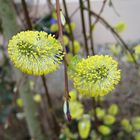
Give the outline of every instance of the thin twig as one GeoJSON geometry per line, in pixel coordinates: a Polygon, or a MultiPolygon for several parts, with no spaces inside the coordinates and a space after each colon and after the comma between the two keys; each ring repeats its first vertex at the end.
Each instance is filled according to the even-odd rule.
{"type": "MultiPolygon", "coordinates": [[[[124,46],[124,48],[128,51],[132,58],[136,66],[137,69],[138,65],[138,64],[133,54],[125,42],[121,37],[109,23],[103,18],[93,11],[90,11],[91,14],[97,18],[98,18],[101,23],[109,29],[114,36],[118,39],[120,44],[124,46]]],[[[83,9],[87,10],[88,12],[88,8],[84,7],[83,9]]]]}
{"type": "Polygon", "coordinates": [[[27,5],[25,1],[25,0],[20,1],[22,2],[22,4],[24,12],[25,17],[28,27],[28,29],[32,30],[32,24],[30,19],[28,10],[27,5]]]}
{"type": "Polygon", "coordinates": [[[48,88],[46,82],[45,76],[41,76],[41,77],[45,91],[47,97],[47,101],[49,106],[49,109],[52,110],[53,109],[50,95],[49,94],[48,88]]]}
{"type": "Polygon", "coordinates": [[[25,26],[24,18],[23,20],[18,9],[18,6],[14,3],[16,2],[12,1],[13,6],[15,10],[17,16],[22,26],[25,28],[26,24],[25,26]]]}
{"type": "Polygon", "coordinates": [[[109,1],[109,6],[112,7],[112,8],[117,16],[120,17],[120,15],[116,9],[112,1],[112,0],[109,1]]]}
{"type": "Polygon", "coordinates": [[[50,0],[46,0],[47,3],[49,7],[50,12],[51,12],[55,9],[53,3],[52,5],[52,1],[50,0]]]}
{"type": "MultiPolygon", "coordinates": [[[[80,6],[78,6],[72,13],[70,16],[71,19],[76,13],[76,11],[77,13],[80,8],[80,6]]],[[[87,1],[85,0],[84,0],[83,3],[87,1]]]]}
{"type": "Polygon", "coordinates": [[[84,39],[84,43],[86,52],[86,56],[90,55],[89,54],[89,51],[87,39],[86,33],[85,20],[84,15],[83,2],[82,0],[79,0],[80,8],[81,15],[82,25],[83,33],[84,39]]]}
{"type": "Polygon", "coordinates": [[[66,2],[67,1],[63,0],[63,3],[66,16],[66,21],[68,25],[70,32],[70,34],[72,42],[72,52],[74,56],[75,54],[74,41],[74,34],[70,24],[70,20],[67,8],[66,2]]]}
{"type": "Polygon", "coordinates": [[[60,133],[60,127],[57,121],[54,111],[52,104],[50,95],[49,94],[48,88],[46,82],[45,76],[41,76],[42,81],[44,86],[46,95],[47,97],[47,101],[49,106],[49,110],[51,114],[51,118],[52,116],[51,120],[52,119],[54,124],[53,125],[53,130],[58,137],[60,133]]]}
{"type": "Polygon", "coordinates": [[[87,0],[88,6],[89,11],[88,11],[89,25],[89,30],[90,40],[90,44],[92,52],[92,56],[93,55],[95,54],[94,49],[93,35],[92,32],[92,28],[91,24],[92,26],[91,13],[90,12],[91,8],[90,4],[90,0],[87,0]]]}
{"type": "Polygon", "coordinates": [[[64,69],[65,83],[65,96],[66,100],[69,100],[69,96],[68,81],[67,69],[66,54],[66,48],[64,47],[63,34],[62,26],[61,22],[60,11],[60,5],[59,0],[56,0],[56,5],[57,19],[58,25],[59,39],[61,43],[64,48],[64,53],[65,51],[64,58],[64,69]]]}
{"type": "MultiPolygon", "coordinates": [[[[41,77],[45,91],[47,99],[49,109],[51,116],[52,121],[53,119],[53,130],[56,135],[59,136],[60,130],[60,128],[56,118],[52,104],[51,98],[49,94],[45,78],[44,74],[42,77],[41,75],[41,77]]],[[[32,30],[33,28],[32,23],[30,19],[27,7],[25,0],[22,0],[23,7],[25,16],[25,20],[26,20],[28,27],[28,29],[32,30]]]]}
{"type": "MultiPolygon", "coordinates": [[[[99,15],[99,17],[100,17],[104,10],[107,0],[104,0],[102,6],[98,15],[99,15]]],[[[94,28],[97,23],[98,23],[99,19],[98,16],[93,24],[92,23],[92,28],[94,28]]]]}

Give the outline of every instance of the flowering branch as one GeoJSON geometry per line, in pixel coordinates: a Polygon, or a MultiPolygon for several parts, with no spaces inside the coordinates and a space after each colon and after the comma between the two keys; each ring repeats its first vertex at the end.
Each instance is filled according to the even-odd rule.
{"type": "MultiPolygon", "coordinates": [[[[137,69],[138,65],[138,64],[133,54],[127,45],[121,37],[109,23],[103,18],[93,11],[90,10],[90,13],[94,16],[98,18],[100,22],[108,28],[111,32],[118,40],[120,44],[124,46],[124,48],[128,51],[132,58],[136,66],[137,69]]],[[[82,8],[88,11],[89,9],[85,7],[82,8]]]]}
{"type": "Polygon", "coordinates": [[[64,68],[65,82],[65,96],[66,100],[69,100],[69,96],[68,81],[67,69],[66,54],[66,50],[64,46],[63,36],[63,32],[61,23],[60,10],[60,5],[59,0],[56,0],[56,5],[57,19],[58,25],[59,39],[61,43],[64,48],[65,55],[64,56],[64,68]]]}
{"type": "MultiPolygon", "coordinates": [[[[52,119],[54,124],[53,125],[53,130],[57,136],[59,136],[60,128],[58,123],[54,112],[52,111],[54,111],[53,108],[51,98],[49,94],[46,82],[45,76],[43,76],[45,75],[41,76],[41,80],[42,80],[46,95],[49,109],[51,115],[51,119],[52,119]]],[[[25,19],[27,23],[28,27],[28,29],[32,30],[33,28],[32,23],[30,19],[29,14],[27,7],[26,2],[25,0],[22,0],[22,3],[24,11],[25,19]]]]}

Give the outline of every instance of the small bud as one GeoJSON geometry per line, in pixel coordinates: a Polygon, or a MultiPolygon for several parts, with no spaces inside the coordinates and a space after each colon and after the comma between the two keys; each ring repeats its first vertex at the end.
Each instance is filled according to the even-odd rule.
{"type": "Polygon", "coordinates": [[[63,13],[61,9],[60,14],[61,22],[63,26],[65,25],[66,21],[63,13]]]}
{"type": "Polygon", "coordinates": [[[69,106],[69,102],[67,101],[65,101],[63,106],[63,110],[66,120],[68,120],[70,122],[72,119],[70,112],[69,106]]]}

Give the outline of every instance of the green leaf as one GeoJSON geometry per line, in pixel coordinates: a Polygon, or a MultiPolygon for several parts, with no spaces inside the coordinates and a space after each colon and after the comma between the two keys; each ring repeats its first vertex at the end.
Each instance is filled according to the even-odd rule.
{"type": "Polygon", "coordinates": [[[114,124],[116,120],[114,116],[110,115],[106,115],[104,118],[104,122],[106,125],[110,125],[114,124]]]}
{"type": "Polygon", "coordinates": [[[105,110],[101,109],[103,108],[97,107],[96,110],[96,115],[98,119],[102,120],[105,115],[105,110]]]}
{"type": "Polygon", "coordinates": [[[121,46],[114,44],[110,47],[111,52],[116,56],[120,54],[122,49],[121,46]]]}
{"type": "Polygon", "coordinates": [[[63,35],[64,46],[65,45],[66,47],[69,43],[69,38],[65,35],[63,35]]]}
{"type": "Polygon", "coordinates": [[[70,101],[76,101],[77,99],[77,94],[75,90],[73,90],[69,92],[70,97],[70,101]]]}
{"type": "Polygon", "coordinates": [[[76,101],[71,101],[69,102],[70,108],[70,112],[73,120],[74,119],[80,119],[83,115],[84,110],[83,106],[80,102],[76,101]]]}
{"type": "Polygon", "coordinates": [[[134,129],[139,130],[140,130],[140,117],[138,117],[140,116],[136,117],[132,119],[132,124],[134,128],[134,129]]]}
{"type": "MultiPolygon", "coordinates": [[[[122,57],[122,60],[126,62],[134,62],[134,60],[130,54],[131,53],[128,53],[122,57]]],[[[136,57],[138,56],[135,56],[136,60],[137,58],[136,57]]]]}
{"type": "Polygon", "coordinates": [[[53,32],[57,32],[58,30],[58,25],[56,24],[52,24],[50,28],[51,31],[53,32]]]}
{"type": "Polygon", "coordinates": [[[126,31],[127,25],[125,22],[121,21],[117,23],[114,27],[115,30],[119,33],[123,32],[125,29],[126,31]]]}
{"type": "MultiPolygon", "coordinates": [[[[76,40],[74,40],[73,44],[74,42],[74,51],[76,55],[79,51],[80,51],[81,47],[79,42],[76,40]]],[[[71,53],[72,51],[73,47],[72,49],[73,45],[72,47],[71,45],[70,49],[71,53]]]]}
{"type": "MultiPolygon", "coordinates": [[[[75,30],[76,28],[76,24],[73,22],[71,22],[70,25],[72,30],[75,30]]],[[[70,29],[68,24],[65,24],[65,29],[67,33],[70,33],[70,29]]]]}
{"type": "Polygon", "coordinates": [[[81,58],[77,55],[72,58],[70,63],[68,67],[68,73],[71,79],[72,77],[73,76],[74,76],[76,70],[76,66],[81,60],[81,58]]]}
{"type": "Polygon", "coordinates": [[[19,97],[16,101],[16,104],[20,107],[22,108],[23,106],[23,100],[20,98],[19,97]]]}
{"type": "Polygon", "coordinates": [[[82,139],[86,139],[89,135],[90,129],[91,129],[91,125],[90,120],[88,116],[85,116],[79,121],[78,126],[79,134],[82,139]]]}
{"type": "Polygon", "coordinates": [[[77,138],[77,136],[74,132],[73,134],[67,126],[66,128],[64,128],[63,132],[64,130],[63,134],[64,133],[66,137],[66,140],[76,140],[77,138]]]}
{"type": "Polygon", "coordinates": [[[138,46],[134,46],[134,49],[136,54],[140,54],[140,45],[136,45],[138,46]]]}
{"type": "Polygon", "coordinates": [[[117,115],[119,110],[118,106],[115,104],[113,104],[109,107],[108,112],[109,114],[113,115],[117,115]]]}
{"type": "Polygon", "coordinates": [[[102,135],[109,135],[111,133],[111,129],[107,126],[105,125],[101,125],[101,127],[100,125],[98,129],[99,131],[102,135]]]}
{"type": "Polygon", "coordinates": [[[122,125],[124,130],[129,133],[133,132],[132,131],[132,127],[128,119],[124,119],[121,121],[121,125],[122,125]]]}
{"type": "Polygon", "coordinates": [[[139,133],[136,133],[135,137],[134,135],[135,140],[140,140],[140,131],[139,133]]]}

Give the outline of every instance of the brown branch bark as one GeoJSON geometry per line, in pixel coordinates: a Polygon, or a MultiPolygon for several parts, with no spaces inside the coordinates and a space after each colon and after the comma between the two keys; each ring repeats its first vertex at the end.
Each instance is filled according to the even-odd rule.
{"type": "Polygon", "coordinates": [[[60,15],[60,5],[59,0],[56,0],[56,4],[57,18],[58,25],[59,39],[61,43],[64,48],[64,53],[65,51],[64,58],[64,69],[65,83],[65,96],[66,100],[69,100],[69,96],[68,81],[67,69],[66,54],[66,50],[64,46],[63,36],[63,32],[62,27],[60,15]]]}
{"type": "MultiPolygon", "coordinates": [[[[50,119],[53,120],[49,122],[52,122],[52,127],[51,127],[54,133],[54,137],[55,135],[58,136],[59,136],[60,131],[60,127],[58,123],[54,112],[54,107],[53,109],[51,98],[49,94],[48,89],[46,82],[45,76],[43,76],[45,75],[41,76],[41,80],[42,80],[46,95],[48,106],[50,115],[51,115],[50,119]]],[[[33,30],[33,28],[32,23],[30,19],[29,14],[27,7],[26,1],[24,0],[22,0],[23,7],[24,11],[25,19],[27,23],[28,29],[33,30]]]]}
{"type": "Polygon", "coordinates": [[[22,4],[23,8],[26,21],[28,28],[28,29],[32,30],[32,24],[30,19],[28,10],[27,5],[25,1],[25,0],[20,1],[22,2],[22,4]]]}
{"type": "Polygon", "coordinates": [[[67,8],[66,2],[67,1],[63,0],[63,3],[66,16],[66,21],[68,25],[70,31],[70,35],[72,43],[72,51],[73,55],[75,55],[74,42],[74,35],[70,24],[70,20],[67,8]]]}
{"type": "Polygon", "coordinates": [[[86,52],[86,56],[90,55],[89,54],[89,51],[87,39],[86,33],[85,20],[84,15],[83,2],[82,0],[79,0],[80,7],[81,17],[82,23],[82,27],[84,39],[84,43],[86,52]]]}
{"type": "Polygon", "coordinates": [[[95,54],[94,49],[93,35],[92,28],[92,22],[90,10],[91,10],[90,0],[87,0],[88,6],[88,10],[89,8],[88,12],[89,26],[89,33],[90,39],[90,43],[92,54],[93,56],[95,54]]]}

